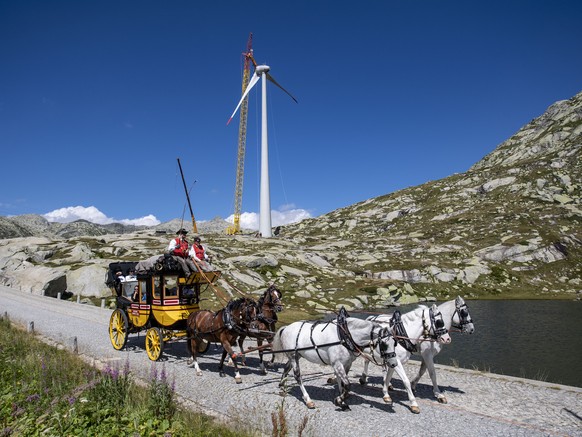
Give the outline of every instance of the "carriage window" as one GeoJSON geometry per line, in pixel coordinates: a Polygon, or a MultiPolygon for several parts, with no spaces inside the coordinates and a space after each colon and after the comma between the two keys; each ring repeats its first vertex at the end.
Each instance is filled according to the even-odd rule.
{"type": "Polygon", "coordinates": [[[154,297],[159,299],[161,296],[161,279],[158,277],[154,277],[154,293],[153,295],[154,297]]]}
{"type": "Polygon", "coordinates": [[[145,302],[147,299],[147,281],[143,280],[140,280],[139,282],[140,296],[140,300],[141,302],[145,302]]]}
{"type": "Polygon", "coordinates": [[[137,285],[137,281],[127,281],[123,283],[122,282],[123,290],[123,294],[127,299],[131,300],[134,291],[134,287],[137,285]]]}
{"type": "Polygon", "coordinates": [[[166,277],[164,281],[165,285],[165,297],[177,297],[178,295],[178,290],[177,277],[166,277]]]}

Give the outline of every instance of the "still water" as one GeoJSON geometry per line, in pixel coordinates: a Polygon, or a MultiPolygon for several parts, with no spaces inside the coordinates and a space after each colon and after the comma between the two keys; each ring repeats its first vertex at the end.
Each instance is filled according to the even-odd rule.
{"type": "MultiPolygon", "coordinates": [[[[582,387],[582,301],[519,301],[480,300],[466,302],[475,326],[475,333],[471,335],[452,332],[452,343],[444,347],[436,358],[437,364],[454,365],[469,369],[484,370],[494,373],[514,376],[573,386],[582,387]]],[[[408,305],[399,307],[402,313],[415,309],[417,305],[408,305]]]]}

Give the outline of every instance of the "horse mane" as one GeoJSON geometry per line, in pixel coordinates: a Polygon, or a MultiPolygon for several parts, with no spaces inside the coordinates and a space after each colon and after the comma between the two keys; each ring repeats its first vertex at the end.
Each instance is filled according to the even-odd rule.
{"type": "Polygon", "coordinates": [[[243,297],[229,301],[226,307],[227,309],[231,311],[237,309],[238,309],[244,304],[249,302],[249,299],[245,298],[246,297],[243,297]]]}
{"type": "Polygon", "coordinates": [[[261,309],[264,304],[265,298],[266,300],[266,295],[268,291],[268,289],[258,300],[258,307],[261,309]]]}
{"type": "Polygon", "coordinates": [[[413,319],[417,317],[421,317],[423,315],[420,313],[429,308],[425,305],[418,305],[418,307],[414,310],[410,312],[402,314],[402,319],[407,319],[405,320],[410,321],[413,319]]]}
{"type": "Polygon", "coordinates": [[[358,317],[348,317],[347,321],[348,319],[349,323],[356,325],[354,327],[356,328],[363,327],[369,324],[370,322],[366,320],[357,318],[358,317]]]}

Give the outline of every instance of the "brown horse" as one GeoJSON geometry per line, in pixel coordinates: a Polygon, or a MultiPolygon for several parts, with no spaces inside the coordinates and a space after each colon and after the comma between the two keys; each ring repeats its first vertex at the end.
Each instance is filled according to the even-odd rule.
{"type": "MultiPolygon", "coordinates": [[[[188,338],[187,345],[191,357],[188,361],[188,365],[194,365],[198,376],[202,375],[197,359],[197,352],[202,349],[203,341],[218,343],[222,343],[223,351],[219,366],[219,373],[221,377],[227,376],[224,372],[224,361],[227,354],[234,356],[233,346],[239,336],[248,329],[248,324],[257,317],[256,303],[253,299],[241,298],[229,302],[226,307],[216,312],[205,310],[194,312],[189,315],[187,322],[187,334],[188,338]]],[[[236,360],[234,360],[235,378],[236,383],[242,382],[236,360]]]]}
{"type": "MultiPolygon", "coordinates": [[[[275,287],[275,285],[270,285],[257,302],[257,317],[248,325],[248,329],[240,335],[238,341],[242,353],[244,351],[243,342],[247,336],[257,340],[257,348],[259,353],[260,367],[261,373],[265,375],[266,371],[263,359],[263,340],[266,340],[270,344],[275,333],[276,328],[275,326],[278,319],[277,313],[283,310],[282,297],[282,292],[275,287]]],[[[244,355],[242,355],[242,363],[245,365],[244,355]]],[[[272,356],[271,362],[272,364],[274,356],[272,356]]]]}

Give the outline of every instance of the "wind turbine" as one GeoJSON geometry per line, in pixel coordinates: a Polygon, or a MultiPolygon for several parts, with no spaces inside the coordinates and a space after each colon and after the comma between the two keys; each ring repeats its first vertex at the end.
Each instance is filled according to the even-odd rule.
{"type": "Polygon", "coordinates": [[[259,232],[262,237],[272,237],[269,172],[268,153],[267,103],[267,79],[287,94],[297,103],[297,100],[274,79],[269,73],[270,67],[266,65],[257,65],[255,69],[254,73],[236,108],[226,124],[228,125],[251,90],[262,77],[262,101],[261,122],[262,126],[261,133],[261,169],[260,192],[260,213],[259,232]]]}

